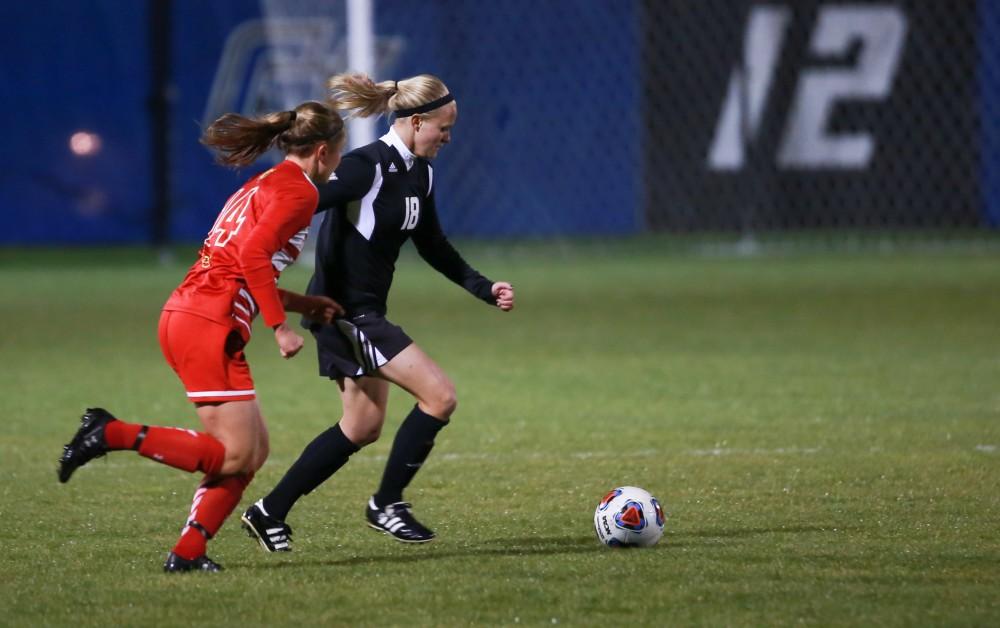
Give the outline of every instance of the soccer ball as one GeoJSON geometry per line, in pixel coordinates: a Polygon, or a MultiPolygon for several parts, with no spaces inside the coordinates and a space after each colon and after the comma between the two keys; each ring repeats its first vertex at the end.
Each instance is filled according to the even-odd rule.
{"type": "Polygon", "coordinates": [[[597,536],[600,541],[610,547],[652,546],[659,541],[663,533],[665,517],[660,504],[650,493],[640,487],[624,486],[612,490],[605,495],[598,505],[594,515],[594,523],[597,536]]]}

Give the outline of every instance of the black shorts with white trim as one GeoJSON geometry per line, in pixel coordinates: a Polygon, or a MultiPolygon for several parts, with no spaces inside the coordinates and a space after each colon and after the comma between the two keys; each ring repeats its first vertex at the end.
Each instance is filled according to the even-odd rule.
{"type": "Polygon", "coordinates": [[[366,313],[335,320],[332,324],[312,328],[313,335],[316,340],[320,374],[331,379],[352,378],[369,375],[383,366],[413,342],[404,330],[377,313],[366,313]]]}

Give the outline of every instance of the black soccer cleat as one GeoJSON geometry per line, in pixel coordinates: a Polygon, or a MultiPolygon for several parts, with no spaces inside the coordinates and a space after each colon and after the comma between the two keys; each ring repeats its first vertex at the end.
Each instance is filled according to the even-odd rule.
{"type": "Polygon", "coordinates": [[[435,538],[434,532],[419,523],[410,512],[411,504],[406,502],[399,502],[388,505],[381,509],[376,506],[374,498],[370,498],[366,510],[366,516],[368,524],[371,528],[392,536],[397,540],[408,543],[423,543],[431,541],[435,538]]]}
{"type": "Polygon", "coordinates": [[[66,445],[59,461],[58,478],[61,483],[67,482],[76,469],[84,465],[91,460],[105,455],[108,451],[104,431],[106,425],[116,419],[108,412],[101,408],[88,408],[81,418],[81,425],[71,441],[66,445]]]}
{"type": "Polygon", "coordinates": [[[272,517],[265,513],[262,504],[262,499],[258,501],[247,509],[241,518],[243,528],[251,538],[255,538],[266,551],[271,552],[281,551],[290,552],[292,529],[282,520],[272,517]]]}
{"type": "Polygon", "coordinates": [[[191,560],[183,558],[170,551],[163,567],[164,572],[171,573],[178,573],[195,571],[212,572],[218,572],[223,570],[222,566],[216,563],[204,555],[191,560]]]}

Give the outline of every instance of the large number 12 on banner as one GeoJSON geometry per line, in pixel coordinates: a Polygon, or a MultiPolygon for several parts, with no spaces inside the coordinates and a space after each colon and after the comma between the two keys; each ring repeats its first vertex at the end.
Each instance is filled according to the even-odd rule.
{"type": "MultiPolygon", "coordinates": [[[[833,111],[838,102],[853,100],[881,101],[890,95],[907,31],[907,18],[900,8],[892,5],[826,5],[820,8],[810,43],[810,53],[819,58],[844,57],[856,46],[859,50],[854,67],[811,67],[801,72],[777,154],[778,166],[785,169],[865,169],[872,159],[876,145],[870,133],[865,131],[835,133],[829,130],[833,111]]],[[[745,164],[746,144],[753,140],[760,126],[791,19],[791,8],[768,5],[753,7],[748,17],[744,42],[744,63],[732,71],[726,97],[708,155],[708,166],[714,170],[738,170],[745,164]]]]}

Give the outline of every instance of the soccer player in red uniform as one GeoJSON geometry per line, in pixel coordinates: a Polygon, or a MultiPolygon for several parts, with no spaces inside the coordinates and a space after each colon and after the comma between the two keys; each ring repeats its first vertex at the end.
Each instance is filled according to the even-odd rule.
{"type": "Polygon", "coordinates": [[[301,350],[303,339],[286,323],[286,310],[328,322],[344,310],[333,300],[322,295],[306,296],[278,289],[276,282],[282,270],[297,259],[319,200],[316,184],[326,182],[338,165],[345,138],[344,125],[338,113],[324,104],[308,101],[291,110],[252,119],[234,114],[224,115],[207,128],[201,142],[217,151],[220,163],[236,167],[249,165],[274,145],[285,154],[284,162],[248,180],[224,205],[186,277],[165,303],[159,324],[159,340],[163,354],[184,385],[188,399],[194,403],[204,431],[126,423],[100,408],[90,408],[82,415],[81,426],[60,457],[59,480],[66,483],[77,468],[110,451],[133,449],[143,456],[186,471],[204,473],[179,540],[167,556],[164,571],[219,571],[221,567],[206,556],[206,545],[238,503],[245,489],[268,455],[268,433],[256,397],[251,373],[243,351],[251,336],[253,319],[259,314],[272,330],[281,355],[289,359],[301,350]]]}

